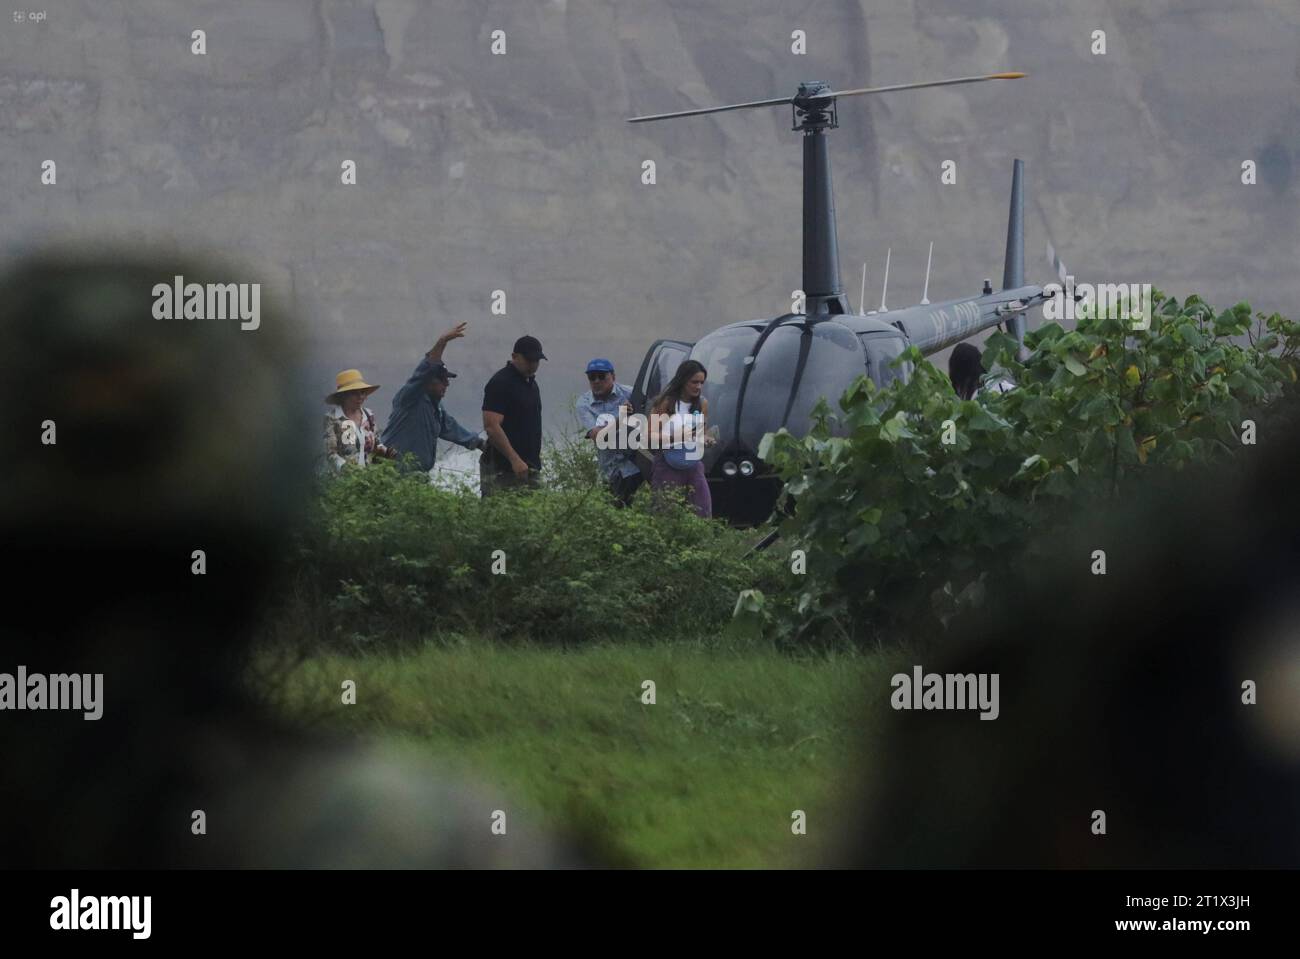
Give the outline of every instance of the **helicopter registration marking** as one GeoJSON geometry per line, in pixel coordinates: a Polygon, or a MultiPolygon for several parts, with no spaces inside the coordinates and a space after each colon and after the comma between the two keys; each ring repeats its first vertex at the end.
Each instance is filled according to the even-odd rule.
{"type": "Polygon", "coordinates": [[[961,302],[953,305],[951,314],[947,307],[931,311],[928,318],[934,326],[934,333],[938,334],[947,329],[952,329],[964,330],[978,324],[981,313],[980,307],[976,303],[970,302],[961,302]]]}

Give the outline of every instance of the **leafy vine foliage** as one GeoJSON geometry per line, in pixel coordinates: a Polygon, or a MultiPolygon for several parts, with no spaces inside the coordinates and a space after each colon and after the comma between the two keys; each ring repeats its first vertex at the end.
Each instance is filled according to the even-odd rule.
{"type": "Polygon", "coordinates": [[[1268,407],[1296,384],[1300,325],[1281,316],[1256,314],[1244,303],[1218,313],[1195,295],[1182,302],[1154,292],[1149,329],[1135,331],[1127,320],[1083,316],[1073,331],[1048,322],[1026,336],[1027,357],[1020,361],[1013,338],[997,332],[986,342],[985,368],[1010,378],[1017,387],[1004,393],[984,389],[973,401],[959,401],[946,377],[912,348],[902,359],[916,364],[913,378],[880,391],[861,377],[841,397],[835,414],[824,401],[816,410],[814,430],[800,439],[783,430],[766,436],[759,453],[785,480],[783,541],[807,553],[807,572],[794,592],[769,597],[754,589],[742,594],[733,614],[739,628],[776,630],[789,640],[828,634],[858,643],[893,636],[940,636],[960,611],[980,603],[1001,572],[1052,548],[1051,534],[1081,510],[1103,510],[1154,471],[1182,471],[1188,466],[1248,456],[1252,443],[1291,441],[1268,433],[1268,407]]]}

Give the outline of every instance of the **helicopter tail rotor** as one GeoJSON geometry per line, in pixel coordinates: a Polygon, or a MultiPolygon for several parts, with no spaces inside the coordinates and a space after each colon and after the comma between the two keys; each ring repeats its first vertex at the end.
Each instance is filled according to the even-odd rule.
{"type": "Polygon", "coordinates": [[[1061,285],[1065,286],[1070,275],[1067,267],[1061,259],[1057,251],[1049,240],[1047,244],[1046,251],[1047,260],[1058,278],[1061,285]]]}

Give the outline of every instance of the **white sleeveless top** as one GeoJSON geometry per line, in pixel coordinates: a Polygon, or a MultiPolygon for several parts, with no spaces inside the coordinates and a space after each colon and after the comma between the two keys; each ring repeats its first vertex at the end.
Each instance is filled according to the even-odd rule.
{"type": "Polygon", "coordinates": [[[665,441],[665,448],[682,449],[694,446],[701,440],[703,417],[703,412],[691,412],[691,403],[679,400],[676,405],[676,412],[670,415],[665,425],[664,437],[665,441]],[[693,442],[687,443],[683,439],[688,423],[693,425],[693,442]],[[672,437],[672,443],[666,442],[672,437]]]}

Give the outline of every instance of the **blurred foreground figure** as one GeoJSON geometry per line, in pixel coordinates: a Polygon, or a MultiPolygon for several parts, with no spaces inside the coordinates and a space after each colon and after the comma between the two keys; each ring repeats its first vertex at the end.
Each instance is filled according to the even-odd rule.
{"type": "MultiPolygon", "coordinates": [[[[0,420],[6,449],[0,531],[11,559],[3,596],[7,613],[0,674],[103,674],[99,720],[79,710],[0,710],[0,867],[336,866],[421,867],[565,864],[529,821],[499,798],[461,785],[422,759],[382,745],[347,744],[283,729],[241,694],[246,651],[293,521],[308,495],[314,450],[305,397],[315,392],[298,378],[290,320],[263,299],[260,324],[218,318],[154,319],[155,284],[249,281],[203,263],[70,253],[28,261],[0,276],[0,379],[7,387],[0,420]],[[493,810],[508,811],[508,836],[491,835],[493,810]],[[200,809],[207,834],[195,834],[200,809]]],[[[341,676],[320,692],[322,704],[340,704],[341,676]]]]}
{"type": "Polygon", "coordinates": [[[945,647],[897,666],[910,674],[912,661],[935,673],[1000,673],[998,719],[982,721],[975,710],[892,710],[885,688],[870,722],[881,724],[880,746],[865,771],[870,778],[865,832],[850,859],[862,866],[1215,867],[1300,866],[1300,511],[1293,500],[1300,487],[1300,417],[1292,399],[1260,422],[1258,445],[1240,449],[1240,469],[1185,473],[1153,484],[1143,495],[1078,518],[1071,533],[1041,547],[1043,559],[1027,559],[1017,581],[997,585],[1000,603],[979,621],[957,623],[945,647]],[[1097,550],[1105,550],[1105,574],[1098,574],[1097,550]],[[1106,833],[1096,834],[1101,811],[1106,833]]]}

